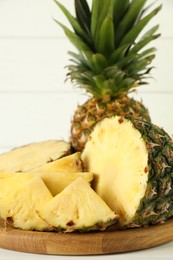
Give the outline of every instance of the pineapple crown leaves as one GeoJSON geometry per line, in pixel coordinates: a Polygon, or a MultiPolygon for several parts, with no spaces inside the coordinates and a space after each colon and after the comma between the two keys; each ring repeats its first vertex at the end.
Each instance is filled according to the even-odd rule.
{"type": "Polygon", "coordinates": [[[103,97],[107,95],[116,97],[122,93],[127,92],[132,88],[136,87],[143,84],[147,84],[146,80],[152,68],[150,65],[155,56],[156,48],[145,48],[149,43],[159,37],[158,29],[160,25],[156,25],[144,33],[142,37],[140,35],[143,30],[150,21],[160,10],[162,6],[160,5],[150,10],[154,6],[151,4],[146,6],[147,0],[92,0],[92,4],[91,9],[86,0],[74,0],[75,6],[75,17],[58,1],[54,1],[64,14],[71,25],[72,30],[68,28],[57,20],[56,21],[64,31],[67,37],[76,48],[78,52],[69,52],[72,64],[67,66],[68,70],[67,79],[69,78],[78,86],[83,88],[88,92],[97,97],[103,97]]]}

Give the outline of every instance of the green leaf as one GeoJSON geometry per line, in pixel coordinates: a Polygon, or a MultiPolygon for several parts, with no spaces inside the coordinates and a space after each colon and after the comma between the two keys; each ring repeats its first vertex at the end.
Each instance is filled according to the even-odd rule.
{"type": "Polygon", "coordinates": [[[95,69],[96,73],[101,73],[107,65],[107,61],[104,55],[100,54],[101,53],[97,53],[93,55],[92,54],[92,59],[93,65],[95,69]]]}
{"type": "Polygon", "coordinates": [[[109,16],[109,17],[113,17],[113,0],[103,0],[105,1],[97,0],[93,0],[92,12],[93,14],[92,18],[93,23],[91,23],[91,27],[92,36],[94,40],[95,46],[97,46],[99,42],[99,38],[100,30],[101,27],[104,22],[105,18],[109,16]],[[93,25],[94,28],[92,28],[93,25]],[[96,7],[96,11],[95,9],[96,7]]]}
{"type": "Polygon", "coordinates": [[[112,54],[110,58],[109,64],[113,64],[122,59],[125,55],[125,54],[128,49],[130,45],[128,44],[124,44],[126,45],[123,45],[116,49],[115,50],[112,54]]]}
{"type": "Polygon", "coordinates": [[[58,6],[64,14],[70,23],[77,35],[86,40],[87,41],[88,41],[88,37],[84,31],[81,27],[77,20],[72,16],[69,12],[62,4],[55,0],[54,1],[58,6]]]}
{"type": "Polygon", "coordinates": [[[141,60],[141,61],[136,62],[138,63],[132,63],[132,65],[128,67],[128,71],[129,75],[131,73],[133,73],[133,75],[137,75],[138,72],[143,71],[149,68],[146,67],[151,63],[151,61],[154,59],[155,55],[151,55],[147,57],[146,58],[141,60]]]}
{"type": "Polygon", "coordinates": [[[92,2],[92,6],[91,21],[91,33],[93,38],[95,37],[96,29],[97,29],[97,25],[99,17],[102,7],[102,1],[98,0],[93,0],[92,2]]]}
{"type": "Polygon", "coordinates": [[[131,54],[135,54],[136,53],[148,44],[153,40],[158,38],[160,35],[161,34],[156,34],[158,35],[153,35],[146,37],[142,40],[135,44],[135,45],[130,51],[131,54]]]}
{"type": "Polygon", "coordinates": [[[143,7],[147,0],[133,0],[129,7],[124,15],[124,17],[121,21],[117,29],[117,37],[115,38],[116,42],[116,46],[119,45],[120,41],[122,40],[123,36],[127,34],[127,33],[134,25],[143,7]]]}
{"type": "Polygon", "coordinates": [[[133,43],[136,38],[137,38],[139,34],[148,23],[160,10],[162,6],[161,4],[160,6],[159,6],[149,14],[141,20],[127,33],[123,39],[122,38],[121,44],[133,43]]]}
{"type": "Polygon", "coordinates": [[[102,55],[109,56],[114,50],[114,26],[112,18],[108,16],[109,17],[106,17],[100,29],[98,36],[98,52],[104,54],[102,55]]]}
{"type": "Polygon", "coordinates": [[[64,31],[66,35],[73,45],[80,51],[84,50],[82,51],[90,50],[90,49],[87,44],[83,43],[85,42],[81,40],[80,37],[79,37],[74,33],[71,31],[65,26],[56,20],[54,19],[56,23],[60,24],[59,25],[64,31]]]}
{"type": "Polygon", "coordinates": [[[91,14],[88,4],[86,0],[75,0],[75,8],[77,20],[78,20],[81,26],[87,34],[90,34],[90,28],[91,18],[91,14]]]}
{"type": "Polygon", "coordinates": [[[155,49],[157,48],[154,47],[150,48],[144,51],[137,56],[138,60],[139,59],[143,58],[149,54],[153,53],[157,50],[155,49]]]}
{"type": "Polygon", "coordinates": [[[93,52],[89,51],[84,51],[82,52],[81,53],[81,57],[82,55],[85,65],[86,63],[88,67],[94,72],[95,72],[95,66],[94,68],[92,60],[93,52]]]}
{"type": "Polygon", "coordinates": [[[159,29],[159,25],[157,25],[153,27],[149,30],[142,36],[141,40],[143,40],[153,35],[154,35],[155,32],[159,29]]]}
{"type": "Polygon", "coordinates": [[[114,11],[113,9],[114,15],[114,25],[116,29],[123,15],[126,11],[128,6],[129,6],[130,1],[128,0],[114,0],[114,11]]]}

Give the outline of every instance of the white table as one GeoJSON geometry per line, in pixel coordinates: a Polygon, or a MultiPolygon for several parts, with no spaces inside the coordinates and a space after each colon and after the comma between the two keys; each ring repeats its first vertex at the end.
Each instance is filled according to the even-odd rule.
{"type": "Polygon", "coordinates": [[[112,260],[150,260],[148,259],[157,260],[168,260],[166,259],[172,260],[173,258],[173,242],[171,242],[164,245],[159,246],[149,249],[138,251],[128,253],[116,254],[106,255],[86,256],[66,256],[50,255],[32,254],[13,251],[8,250],[0,249],[0,260],[56,260],[64,260],[75,259],[79,260],[83,259],[88,260],[97,260],[101,259],[112,260]]]}

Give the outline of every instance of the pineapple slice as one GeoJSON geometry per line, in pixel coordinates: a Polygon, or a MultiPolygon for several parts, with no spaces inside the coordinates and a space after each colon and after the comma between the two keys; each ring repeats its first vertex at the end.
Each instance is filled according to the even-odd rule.
{"type": "Polygon", "coordinates": [[[83,177],[89,184],[93,179],[93,174],[88,172],[59,172],[53,173],[45,173],[41,174],[41,177],[42,179],[53,196],[55,196],[59,193],[65,188],[72,182],[80,176],[83,177]]]}
{"type": "Polygon", "coordinates": [[[76,153],[69,155],[55,161],[45,164],[42,166],[38,167],[31,171],[30,172],[48,173],[54,172],[52,173],[59,172],[81,172],[82,170],[82,162],[80,158],[80,154],[81,153],[77,152],[76,153]]]}
{"type": "Polygon", "coordinates": [[[18,228],[25,230],[40,230],[38,231],[47,230],[51,230],[51,228],[44,220],[40,218],[36,212],[36,210],[39,210],[43,204],[47,202],[52,198],[51,194],[44,183],[41,178],[37,176],[28,181],[27,179],[19,189],[15,186],[10,186],[11,190],[11,193],[4,197],[0,199],[0,217],[5,221],[13,226],[13,227],[18,228]]]}
{"type": "Polygon", "coordinates": [[[44,203],[43,207],[38,211],[38,215],[46,221],[46,222],[57,230],[62,230],[66,232],[70,232],[78,230],[85,232],[91,230],[105,230],[109,226],[116,223],[118,217],[106,204],[94,191],[86,181],[83,177],[79,177],[69,185],[60,193],[46,203],[44,203]]]}
{"type": "Polygon", "coordinates": [[[17,148],[1,155],[0,156],[0,172],[25,172],[46,164],[51,161],[54,161],[69,153],[70,149],[70,144],[64,141],[58,140],[51,140],[47,141],[35,143],[34,143],[20,147],[17,148]]]}

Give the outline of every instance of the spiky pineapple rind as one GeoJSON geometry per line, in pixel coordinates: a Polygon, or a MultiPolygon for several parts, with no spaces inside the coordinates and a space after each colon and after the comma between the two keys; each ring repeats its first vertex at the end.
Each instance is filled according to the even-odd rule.
{"type": "Polygon", "coordinates": [[[146,143],[146,145],[148,152],[148,169],[149,171],[148,176],[148,182],[147,187],[144,198],[141,201],[139,207],[133,220],[128,225],[128,227],[137,227],[155,224],[162,224],[168,219],[173,216],[173,159],[173,142],[171,138],[165,131],[165,130],[155,125],[134,119],[131,119],[136,129],[138,129],[146,143]]]}
{"type": "Polygon", "coordinates": [[[74,149],[79,151],[83,150],[84,147],[87,141],[89,136],[93,130],[94,126],[105,117],[110,117],[115,115],[126,116],[130,116],[142,119],[146,121],[151,122],[148,110],[144,106],[141,102],[136,101],[132,98],[130,98],[126,95],[124,95],[117,99],[109,97],[102,99],[98,99],[94,98],[90,99],[85,103],[83,105],[79,106],[74,115],[72,120],[71,127],[71,134],[70,141],[74,149]]]}

